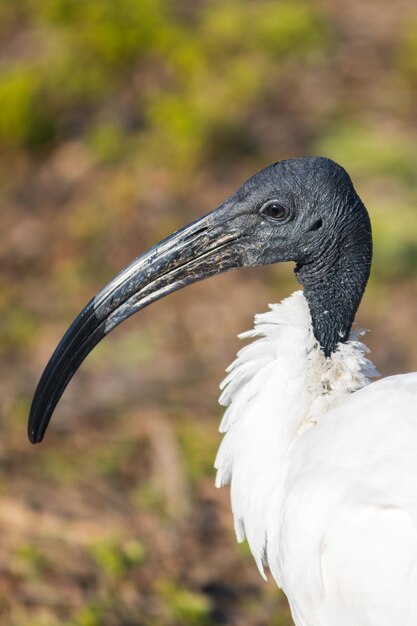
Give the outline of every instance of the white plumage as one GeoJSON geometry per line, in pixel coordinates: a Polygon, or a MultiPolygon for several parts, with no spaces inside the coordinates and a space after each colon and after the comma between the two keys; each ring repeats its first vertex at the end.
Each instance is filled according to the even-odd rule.
{"type": "Polygon", "coordinates": [[[255,328],[240,337],[257,339],[241,350],[222,384],[221,404],[228,405],[220,428],[225,434],[216,459],[217,487],[229,483],[237,537],[240,542],[246,537],[262,575],[267,564],[278,584],[287,594],[295,623],[299,626],[413,626],[417,623],[417,373],[370,381],[379,373],[366,357],[367,349],[359,340],[357,331],[329,357],[325,357],[314,336],[308,304],[301,291],[255,318],[255,328]]]}

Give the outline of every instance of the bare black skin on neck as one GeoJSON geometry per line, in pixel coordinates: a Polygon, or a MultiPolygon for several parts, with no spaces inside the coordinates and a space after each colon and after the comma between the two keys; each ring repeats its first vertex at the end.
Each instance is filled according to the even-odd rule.
{"type": "Polygon", "coordinates": [[[372,257],[372,237],[370,220],[365,207],[353,188],[347,190],[343,207],[334,207],[338,217],[337,222],[331,230],[325,246],[320,247],[318,256],[312,255],[305,261],[298,262],[295,271],[297,279],[304,286],[304,294],[307,299],[312,319],[313,332],[325,355],[330,356],[337,348],[338,344],[348,341],[352,325],[369,277],[372,257]]]}

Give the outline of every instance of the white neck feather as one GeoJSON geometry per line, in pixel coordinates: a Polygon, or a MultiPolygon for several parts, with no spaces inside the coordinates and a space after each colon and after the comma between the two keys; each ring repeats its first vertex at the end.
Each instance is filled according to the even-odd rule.
{"type": "Polygon", "coordinates": [[[231,483],[231,497],[237,537],[240,542],[247,538],[260,572],[264,576],[263,565],[268,563],[268,525],[278,520],[270,522],[272,503],[279,502],[290,448],[305,429],[313,427],[323,414],[349,394],[368,384],[371,378],[378,375],[373,365],[365,356],[369,349],[356,339],[361,331],[352,332],[348,342],[339,344],[338,349],[326,359],[314,336],[308,304],[302,292],[298,291],[278,305],[271,305],[269,312],[256,315],[254,329],[242,334],[240,338],[258,338],[239,352],[236,359],[227,370],[228,374],[221,386],[222,392],[220,403],[228,407],[219,430],[225,434],[214,465],[217,469],[216,487],[231,483]]]}

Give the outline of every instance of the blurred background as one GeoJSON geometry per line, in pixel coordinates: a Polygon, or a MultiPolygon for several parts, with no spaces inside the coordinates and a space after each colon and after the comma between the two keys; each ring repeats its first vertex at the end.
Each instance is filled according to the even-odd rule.
{"type": "Polygon", "coordinates": [[[222,411],[216,402],[222,373],[241,345],[235,335],[251,326],[253,315],[298,288],[290,266],[233,272],[178,292],[125,323],[90,356],[64,395],[44,444],[32,448],[26,440],[26,421],[33,390],[52,349],[82,306],[121,267],[158,240],[219,204],[248,176],[274,160],[317,153],[337,159],[349,172],[373,219],[375,254],[372,278],[357,319],[360,326],[373,329],[366,339],[382,375],[417,369],[416,315],[417,273],[417,11],[414,0],[316,0],[0,0],[0,404],[0,624],[10,626],[208,626],[216,624],[290,626],[291,621],[285,599],[271,581],[263,583],[245,545],[235,544],[228,490],[215,490],[212,464],[220,438],[217,428],[222,411]]]}

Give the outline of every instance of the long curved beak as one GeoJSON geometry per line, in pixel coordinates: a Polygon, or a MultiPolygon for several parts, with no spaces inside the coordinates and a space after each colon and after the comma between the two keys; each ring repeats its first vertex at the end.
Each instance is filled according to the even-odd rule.
{"type": "Polygon", "coordinates": [[[112,330],[131,315],[159,299],[189,284],[245,264],[241,257],[240,247],[237,243],[242,234],[239,219],[227,219],[223,206],[188,226],[178,231],[137,258],[108,283],[87,305],[76,318],[56,348],[38,384],[31,406],[28,428],[28,437],[33,444],[42,440],[55,407],[69,382],[83,361],[96,345],[112,330]]]}

